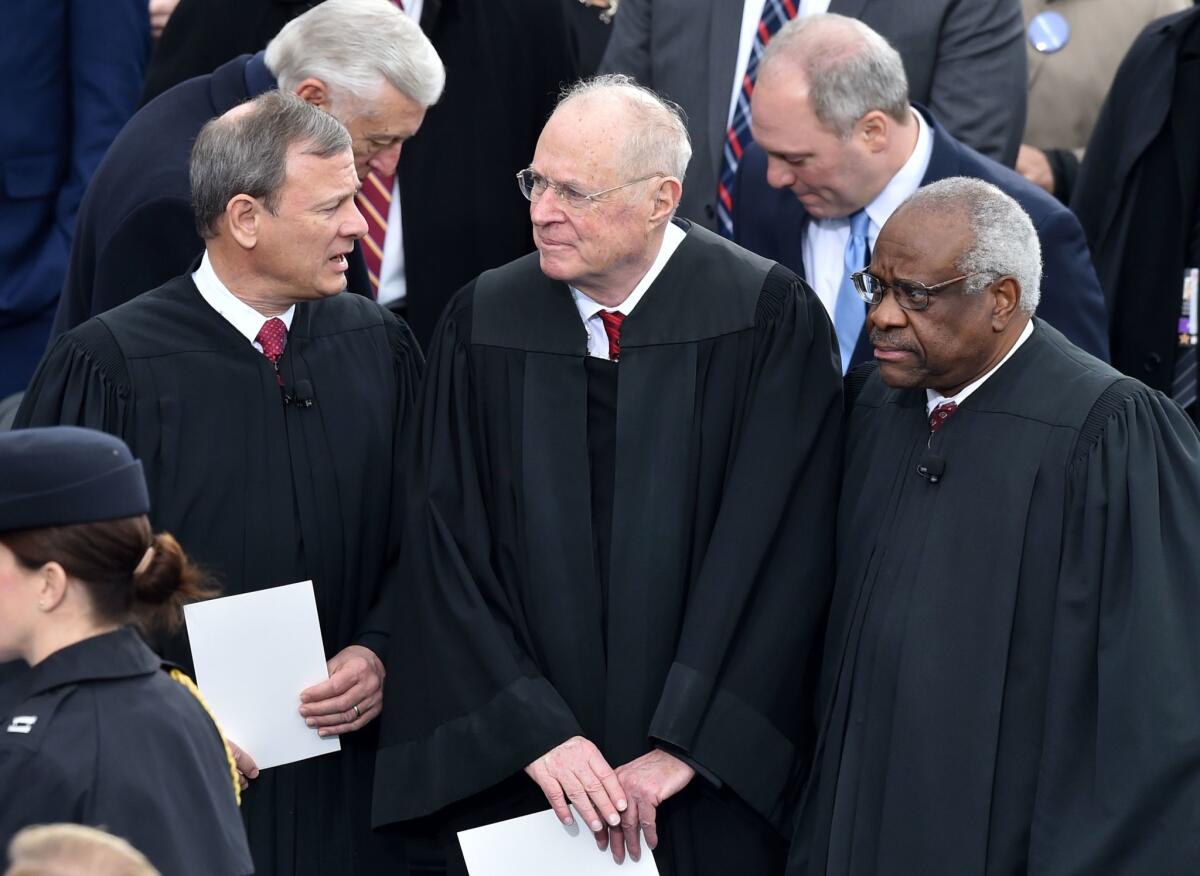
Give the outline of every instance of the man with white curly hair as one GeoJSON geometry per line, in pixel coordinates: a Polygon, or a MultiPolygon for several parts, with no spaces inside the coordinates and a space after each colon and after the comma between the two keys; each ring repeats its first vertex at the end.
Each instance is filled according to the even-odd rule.
{"type": "Polygon", "coordinates": [[[1200,810],[1200,649],[1196,648],[1195,619],[1200,616],[1200,544],[1185,531],[1200,515],[1200,433],[1172,400],[1094,359],[1037,316],[1041,262],[1033,223],[1014,200],[986,182],[959,177],[930,184],[908,198],[882,227],[869,267],[853,279],[869,308],[868,329],[876,360],[848,377],[847,456],[837,523],[837,574],[822,672],[822,730],[789,861],[788,876],[961,876],[965,874],[1181,874],[1193,871],[1200,852],[1194,814],[1200,810]]]}

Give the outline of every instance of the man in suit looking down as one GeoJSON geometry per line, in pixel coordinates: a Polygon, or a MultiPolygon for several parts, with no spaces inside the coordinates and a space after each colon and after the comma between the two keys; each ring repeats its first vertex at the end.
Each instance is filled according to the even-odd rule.
{"type": "Polygon", "coordinates": [[[735,240],[743,246],[793,269],[810,283],[834,320],[844,370],[871,357],[864,330],[866,309],[853,290],[849,275],[866,265],[879,230],[902,201],[920,187],[950,176],[969,176],[990,182],[1018,201],[1034,221],[1045,257],[1041,316],[1091,354],[1108,358],[1103,297],[1078,220],[1052,197],[1007,168],[953,139],[928,109],[911,103],[901,57],[883,37],[858,20],[830,13],[792,21],[778,32],[763,55],[752,103],[752,130],[755,142],[745,152],[739,170],[733,213],[735,240]]]}

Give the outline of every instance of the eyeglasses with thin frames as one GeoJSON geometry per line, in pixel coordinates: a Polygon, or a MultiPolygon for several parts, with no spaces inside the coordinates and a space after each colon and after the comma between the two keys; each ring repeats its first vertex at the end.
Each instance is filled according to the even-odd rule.
{"type": "Polygon", "coordinates": [[[914,281],[897,280],[887,284],[867,271],[858,271],[849,275],[857,293],[869,306],[874,307],[881,303],[886,292],[891,289],[900,308],[911,311],[921,311],[928,308],[932,296],[949,286],[986,272],[974,272],[958,276],[933,285],[927,285],[914,281]]]}
{"type": "Polygon", "coordinates": [[[638,183],[661,177],[668,174],[655,173],[599,191],[591,193],[584,193],[567,184],[553,182],[539,174],[531,168],[527,168],[515,174],[522,196],[531,202],[538,200],[548,189],[553,189],[563,204],[575,210],[582,210],[594,204],[602,196],[638,183]]]}

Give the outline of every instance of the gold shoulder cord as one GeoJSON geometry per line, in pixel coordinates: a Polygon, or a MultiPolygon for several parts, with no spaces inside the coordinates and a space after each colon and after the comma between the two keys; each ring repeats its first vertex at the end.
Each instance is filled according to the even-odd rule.
{"type": "Polygon", "coordinates": [[[207,703],[190,677],[176,667],[168,671],[170,677],[179,683],[197,700],[216,727],[221,739],[230,771],[236,802],[240,806],[241,801],[241,793],[237,770],[233,755],[226,742],[225,737],[215,716],[207,703]]]}

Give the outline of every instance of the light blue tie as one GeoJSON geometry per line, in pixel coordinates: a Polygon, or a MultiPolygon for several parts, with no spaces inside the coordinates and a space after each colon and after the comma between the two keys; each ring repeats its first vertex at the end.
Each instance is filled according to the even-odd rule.
{"type": "Polygon", "coordinates": [[[867,237],[870,220],[864,208],[850,216],[850,234],[844,253],[844,271],[834,309],[834,322],[840,349],[843,373],[847,372],[866,317],[866,305],[855,289],[849,274],[862,270],[867,263],[867,237]]]}

